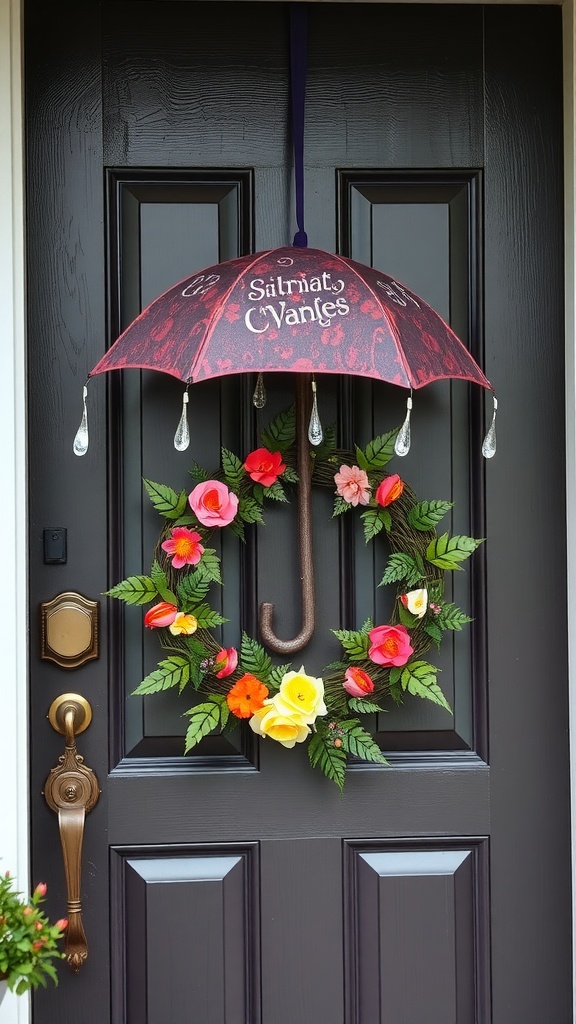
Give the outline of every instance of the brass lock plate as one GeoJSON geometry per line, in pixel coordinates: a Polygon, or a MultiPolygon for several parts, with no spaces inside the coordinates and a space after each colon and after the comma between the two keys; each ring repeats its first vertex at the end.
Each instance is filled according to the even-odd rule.
{"type": "Polygon", "coordinates": [[[99,602],[90,600],[75,592],[64,592],[50,601],[41,603],[41,658],[52,661],[62,668],[69,669],[80,667],[88,661],[99,657],[99,602]]]}

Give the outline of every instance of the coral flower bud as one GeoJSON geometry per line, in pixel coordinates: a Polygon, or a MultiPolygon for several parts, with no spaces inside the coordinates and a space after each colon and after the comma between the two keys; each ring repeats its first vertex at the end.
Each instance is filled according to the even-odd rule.
{"type": "Polygon", "coordinates": [[[65,919],[59,919],[59,920],[55,922],[55,927],[59,929],[60,931],[64,931],[68,926],[68,919],[63,918],[65,919]]]}
{"type": "Polygon", "coordinates": [[[43,897],[46,895],[47,889],[47,883],[41,882],[36,886],[35,893],[37,895],[43,897]]]}
{"type": "Polygon", "coordinates": [[[173,604],[166,602],[160,602],[149,609],[144,616],[144,625],[150,628],[158,628],[167,627],[174,622],[178,610],[173,604]]]}

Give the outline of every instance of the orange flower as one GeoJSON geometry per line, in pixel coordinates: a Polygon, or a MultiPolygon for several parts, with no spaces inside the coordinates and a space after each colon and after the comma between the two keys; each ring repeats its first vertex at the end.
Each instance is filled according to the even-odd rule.
{"type": "Polygon", "coordinates": [[[385,507],[399,498],[403,491],[404,487],[404,483],[396,473],[384,478],[378,487],[375,496],[377,503],[382,506],[385,507]]]}
{"type": "Polygon", "coordinates": [[[246,673],[235,684],[228,693],[226,698],[229,709],[236,717],[243,719],[250,718],[254,712],[262,708],[269,692],[266,686],[252,674],[246,673]]]}

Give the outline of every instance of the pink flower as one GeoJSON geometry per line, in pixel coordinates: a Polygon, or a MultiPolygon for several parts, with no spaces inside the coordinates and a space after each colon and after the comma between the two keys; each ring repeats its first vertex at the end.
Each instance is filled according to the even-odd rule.
{"type": "Polygon", "coordinates": [[[354,697],[361,698],[365,697],[374,690],[374,684],[370,676],[363,670],[356,666],[350,666],[346,671],[344,677],[343,686],[347,693],[354,697]]]}
{"type": "Polygon", "coordinates": [[[60,919],[56,921],[54,927],[58,928],[60,931],[64,931],[68,926],[68,919],[64,918],[65,919],[60,919]]]}
{"type": "Polygon", "coordinates": [[[267,448],[259,448],[249,454],[246,459],[244,467],[252,480],[260,484],[264,487],[270,487],[284,471],[287,465],[282,461],[282,456],[280,452],[271,453],[267,448]]]}
{"type": "Polygon", "coordinates": [[[204,551],[204,547],[199,542],[201,538],[200,534],[185,527],[174,527],[171,532],[171,537],[161,544],[163,550],[172,556],[172,565],[174,569],[179,569],[188,564],[194,565],[199,562],[204,551]]]}
{"type": "Polygon", "coordinates": [[[335,474],[334,479],[337,486],[336,493],[342,497],[345,501],[354,506],[360,504],[365,505],[369,503],[370,497],[370,486],[366,472],[355,465],[351,467],[342,464],[339,472],[335,474]]]}
{"type": "Polygon", "coordinates": [[[384,666],[401,666],[406,664],[413,653],[413,649],[410,643],[410,639],[407,629],[403,625],[393,626],[377,626],[369,632],[369,637],[371,644],[368,653],[369,658],[375,663],[384,666]]]}
{"type": "Polygon", "coordinates": [[[150,628],[160,628],[167,627],[173,622],[177,614],[177,607],[170,603],[166,602],[160,602],[149,609],[144,616],[144,625],[150,628]]]}
{"type": "Polygon", "coordinates": [[[227,649],[221,649],[215,657],[214,668],[218,670],[215,674],[217,678],[225,678],[233,673],[237,666],[238,662],[238,653],[236,649],[232,647],[227,649]]]}
{"type": "Polygon", "coordinates": [[[35,889],[35,895],[42,897],[46,896],[47,888],[47,884],[43,882],[39,882],[35,889]]]}
{"type": "Polygon", "coordinates": [[[208,527],[223,527],[229,525],[235,518],[238,508],[238,497],[226,487],[225,483],[215,480],[208,480],[198,484],[189,495],[189,503],[199,522],[208,527]]]}
{"type": "Polygon", "coordinates": [[[384,507],[390,504],[398,498],[402,494],[404,487],[404,483],[396,473],[383,479],[377,489],[375,496],[377,503],[384,507]]]}

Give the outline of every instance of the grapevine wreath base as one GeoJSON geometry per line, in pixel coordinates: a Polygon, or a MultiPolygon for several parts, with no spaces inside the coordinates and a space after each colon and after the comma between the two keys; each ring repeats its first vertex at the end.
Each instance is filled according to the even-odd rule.
{"type": "Polygon", "coordinates": [[[365,449],[337,450],[333,430],[327,431],[323,444],[311,452],[312,484],[335,489],[334,515],[360,514],[367,544],[385,536],[390,553],[380,585],[395,584],[397,591],[390,623],[376,625],[369,619],[358,630],[331,630],[343,647],[340,658],[324,668],[319,677],[308,674],[303,666],[276,665],[258,640],[243,634],[238,647],[223,648],[214,632],[225,620],[208,604],[211,589],[222,584],[220,559],[208,541],[215,530],[230,530],[243,540],[246,525],[264,523],[264,506],[287,500],[286,489],[297,482],[294,408],[280,413],[261,434],[262,445],[243,460],[223,447],[220,468],[210,475],[195,463],[190,470],[194,485],[191,493],[147,480],[143,481],[154,507],[164,520],[149,575],[131,576],[111,589],[109,595],[134,605],[152,604],[144,616],[145,625],[155,631],[165,655],[156,669],[141,682],[134,694],[150,694],[171,688],[192,687],[202,698],[187,711],[186,753],[212,731],[230,731],[243,720],[259,735],[290,748],[307,741],[310,762],[343,789],[347,754],[384,765],[388,762],[361,723],[360,715],[386,710],[382,704],[390,698],[400,705],[406,693],[423,698],[451,710],[437,681],[438,669],[424,658],[431,647],[440,648],[445,630],[459,630],[471,619],[444,597],[444,571],[457,570],[482,541],[462,535],[437,534],[436,527],[453,505],[442,500],[420,501],[398,475],[384,472],[393,454],[397,429],[373,439],[365,449]]]}

